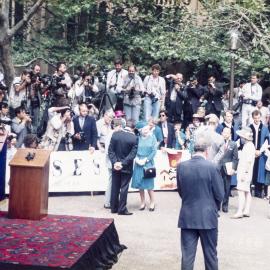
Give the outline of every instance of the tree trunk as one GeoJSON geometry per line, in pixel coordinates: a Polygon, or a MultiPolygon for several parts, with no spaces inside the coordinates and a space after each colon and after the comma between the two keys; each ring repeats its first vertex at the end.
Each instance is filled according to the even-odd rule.
{"type": "Polygon", "coordinates": [[[5,82],[6,84],[9,88],[10,89],[15,73],[14,67],[12,59],[11,48],[11,41],[9,40],[7,41],[6,41],[2,44],[0,44],[0,53],[1,65],[2,65],[5,77],[5,82]]]}

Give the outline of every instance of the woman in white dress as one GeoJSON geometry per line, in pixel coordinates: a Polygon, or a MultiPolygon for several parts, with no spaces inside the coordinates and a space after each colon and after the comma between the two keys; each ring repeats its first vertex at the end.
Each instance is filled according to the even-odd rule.
{"type": "Polygon", "coordinates": [[[238,209],[236,213],[232,218],[236,218],[249,217],[250,215],[250,208],[252,196],[251,197],[250,186],[252,179],[254,162],[255,158],[255,149],[254,145],[252,141],[253,137],[252,130],[248,127],[243,128],[243,129],[236,132],[240,137],[242,142],[244,142],[243,148],[239,156],[239,161],[237,169],[237,179],[238,201],[238,209]]]}

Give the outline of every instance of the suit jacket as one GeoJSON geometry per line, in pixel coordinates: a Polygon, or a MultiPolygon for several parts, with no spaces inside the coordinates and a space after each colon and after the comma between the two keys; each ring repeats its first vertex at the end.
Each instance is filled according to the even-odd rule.
{"type": "Polygon", "coordinates": [[[181,163],[177,167],[177,185],[179,194],[182,199],[182,204],[179,217],[178,227],[185,229],[213,229],[218,227],[218,209],[224,197],[224,187],[222,178],[216,166],[211,162],[204,159],[203,157],[194,155],[192,159],[181,163]]]}
{"type": "Polygon", "coordinates": [[[133,161],[135,158],[137,153],[138,143],[138,138],[132,133],[128,131],[122,130],[121,131],[117,131],[113,133],[110,143],[108,151],[108,154],[113,167],[116,162],[121,162],[123,166],[121,172],[125,173],[132,174],[133,170],[133,161]]]}
{"type": "Polygon", "coordinates": [[[79,120],[79,116],[75,117],[73,121],[74,125],[74,134],[81,132],[84,132],[85,138],[85,140],[84,141],[80,141],[74,138],[73,141],[74,150],[88,150],[89,148],[89,146],[95,147],[96,149],[97,141],[97,131],[96,122],[94,118],[90,116],[87,115],[84,122],[83,128],[80,127],[79,120]]]}
{"type": "Polygon", "coordinates": [[[223,93],[223,89],[219,83],[216,83],[215,86],[217,88],[213,89],[209,88],[209,86],[206,86],[205,89],[204,93],[204,97],[207,101],[206,107],[206,111],[210,111],[212,106],[214,106],[217,111],[221,111],[223,108],[222,99],[223,93]]]}
{"type": "Polygon", "coordinates": [[[192,114],[197,113],[198,108],[200,105],[200,99],[204,92],[204,88],[200,85],[199,84],[195,86],[197,87],[193,87],[190,85],[186,86],[185,93],[186,91],[186,100],[184,106],[184,111],[190,111],[192,114]]]}
{"type": "Polygon", "coordinates": [[[220,160],[220,164],[222,169],[225,174],[226,172],[225,163],[230,162],[232,162],[233,166],[232,166],[235,171],[236,171],[238,163],[238,148],[236,142],[232,141],[229,141],[227,147],[226,147],[224,143],[224,153],[222,159],[220,160]]]}
{"type": "MultiPolygon", "coordinates": [[[[174,125],[168,122],[167,123],[168,134],[167,141],[167,147],[170,148],[174,148],[175,144],[175,136],[174,125]]],[[[157,125],[161,128],[163,137],[164,139],[164,136],[162,127],[162,123],[160,123],[157,125]]],[[[160,146],[160,147],[164,147],[165,145],[164,141],[161,141],[160,146]]]]}

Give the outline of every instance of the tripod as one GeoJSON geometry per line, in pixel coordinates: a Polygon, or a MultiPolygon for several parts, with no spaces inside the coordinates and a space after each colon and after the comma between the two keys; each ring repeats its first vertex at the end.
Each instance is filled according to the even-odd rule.
{"type": "Polygon", "coordinates": [[[105,112],[106,99],[106,97],[109,102],[110,106],[114,113],[115,111],[111,98],[108,93],[107,91],[106,82],[103,84],[105,85],[105,89],[103,91],[102,98],[101,96],[101,101],[99,107],[99,111],[97,120],[98,119],[100,119],[101,114],[104,110],[105,112]]]}

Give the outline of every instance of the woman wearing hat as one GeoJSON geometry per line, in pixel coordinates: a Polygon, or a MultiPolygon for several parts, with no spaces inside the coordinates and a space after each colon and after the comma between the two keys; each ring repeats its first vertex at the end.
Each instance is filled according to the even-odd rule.
{"type": "Polygon", "coordinates": [[[237,171],[237,179],[238,201],[238,209],[236,214],[231,218],[235,218],[250,217],[250,206],[252,197],[250,191],[250,186],[252,179],[254,162],[255,160],[255,148],[252,142],[253,138],[252,130],[248,127],[246,127],[241,130],[236,131],[237,135],[241,138],[241,140],[244,144],[243,148],[239,156],[239,161],[237,171]]]}
{"type": "Polygon", "coordinates": [[[156,154],[157,150],[157,142],[155,137],[150,131],[150,129],[147,123],[143,121],[139,121],[136,126],[140,134],[139,136],[139,140],[137,154],[135,161],[134,169],[132,179],[132,188],[139,189],[140,196],[141,200],[141,206],[138,210],[144,210],[146,205],[145,198],[145,194],[144,190],[147,190],[150,198],[150,202],[149,211],[155,211],[154,194],[154,178],[144,178],[144,169],[150,168],[154,168],[154,158],[156,154]]]}

